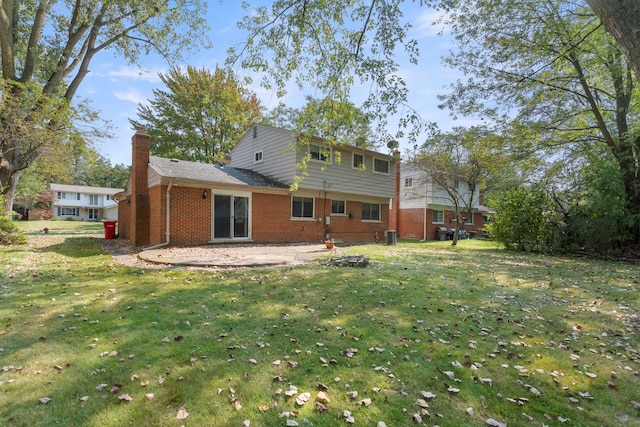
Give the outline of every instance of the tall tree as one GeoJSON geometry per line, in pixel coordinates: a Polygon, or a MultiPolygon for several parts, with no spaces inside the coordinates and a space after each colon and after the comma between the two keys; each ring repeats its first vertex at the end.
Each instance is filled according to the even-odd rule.
{"type": "Polygon", "coordinates": [[[486,180],[492,172],[500,169],[508,159],[503,153],[502,140],[485,128],[477,127],[468,128],[456,127],[452,131],[438,134],[429,139],[421,148],[420,152],[410,159],[409,163],[421,170],[428,181],[434,184],[445,193],[447,199],[444,203],[453,206],[456,219],[456,228],[452,244],[456,246],[459,229],[464,228],[465,220],[472,217],[479,202],[480,192],[485,186],[486,180]]]}
{"type": "Polygon", "coordinates": [[[336,105],[352,102],[352,88],[356,85],[365,91],[362,109],[372,121],[379,139],[383,143],[405,136],[417,140],[421,132],[431,125],[407,104],[407,87],[399,72],[398,55],[403,50],[411,62],[416,64],[418,56],[417,41],[409,37],[410,26],[402,8],[403,0],[348,0],[305,1],[275,0],[269,5],[255,7],[244,3],[248,12],[239,25],[248,32],[248,40],[242,47],[229,50],[229,63],[252,69],[264,75],[263,85],[283,95],[293,82],[299,89],[310,89],[318,101],[315,128],[317,133],[331,135],[333,123],[322,118],[333,114],[336,105]],[[387,125],[391,117],[405,113],[399,120],[396,134],[389,134],[387,125]]]}
{"type": "Polygon", "coordinates": [[[640,76],[640,3],[636,0],[585,0],[600,19],[605,27],[624,50],[629,60],[633,66],[636,76],[640,76]]]}
{"type": "Polygon", "coordinates": [[[259,120],[261,113],[261,105],[255,94],[243,86],[232,72],[218,67],[212,72],[189,66],[184,74],[179,68],[174,68],[167,74],[160,74],[160,78],[168,90],[153,90],[154,99],[150,100],[150,105],[138,107],[138,120],[131,122],[136,126],[145,127],[152,138],[152,152],[158,155],[208,163],[217,163],[223,160],[249,126],[259,120]]]}
{"type": "Polygon", "coordinates": [[[620,169],[625,184],[625,206],[633,224],[628,230],[634,243],[640,242],[640,129],[633,125],[639,115],[638,90],[633,72],[622,51],[613,38],[608,35],[593,12],[582,2],[551,0],[510,0],[498,2],[480,0],[475,2],[451,1],[449,21],[459,49],[445,58],[448,64],[465,72],[470,78],[455,84],[450,95],[443,97],[444,105],[457,112],[483,115],[502,122],[511,135],[511,143],[530,150],[541,150],[548,156],[564,156],[587,149],[595,144],[604,144],[620,169]]]}
{"type": "Polygon", "coordinates": [[[164,1],[160,0],[144,1],[124,0],[120,1],[78,0],[73,2],[57,1],[8,0],[2,2],[0,9],[0,56],[2,72],[0,83],[1,98],[0,109],[0,194],[5,195],[5,210],[11,212],[15,189],[21,172],[32,164],[43,153],[56,148],[56,144],[64,144],[72,122],[70,106],[78,88],[87,74],[92,60],[99,52],[110,49],[130,62],[136,63],[140,56],[154,50],[172,62],[191,47],[206,45],[203,39],[204,20],[202,10],[206,8],[206,3],[199,0],[164,1]]]}

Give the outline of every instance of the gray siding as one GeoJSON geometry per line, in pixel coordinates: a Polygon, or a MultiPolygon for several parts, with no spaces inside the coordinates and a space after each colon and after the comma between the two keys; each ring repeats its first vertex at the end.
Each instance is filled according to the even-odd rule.
{"type": "MultiPolygon", "coordinates": [[[[298,188],[325,191],[332,193],[339,193],[364,196],[388,198],[394,197],[395,183],[395,161],[384,155],[376,155],[367,151],[356,151],[364,156],[365,170],[352,169],[352,150],[340,150],[341,162],[333,161],[330,165],[324,162],[310,161],[307,166],[308,175],[300,183],[298,188]],[[389,174],[373,173],[374,157],[389,161],[389,174]]],[[[306,153],[306,149],[301,149],[297,157],[299,162],[306,153]]],[[[334,149],[333,158],[337,157],[334,152],[338,151],[334,149]]]]}
{"type": "Polygon", "coordinates": [[[263,125],[254,125],[243,136],[230,154],[231,160],[228,166],[252,170],[286,184],[292,184],[296,170],[296,157],[292,146],[294,134],[290,131],[263,125]],[[255,152],[262,152],[262,161],[257,164],[254,160],[255,152]],[[254,127],[257,131],[254,139],[254,127]]]}

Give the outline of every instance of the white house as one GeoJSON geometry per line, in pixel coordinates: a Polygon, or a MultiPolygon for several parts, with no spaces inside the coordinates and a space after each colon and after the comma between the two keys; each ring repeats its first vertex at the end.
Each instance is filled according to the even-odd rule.
{"type": "Polygon", "coordinates": [[[122,191],[124,189],[58,184],[50,183],[50,189],[54,193],[55,198],[52,204],[52,219],[68,219],[93,221],[102,220],[117,220],[118,216],[118,204],[116,200],[112,199],[112,195],[122,191]]]}

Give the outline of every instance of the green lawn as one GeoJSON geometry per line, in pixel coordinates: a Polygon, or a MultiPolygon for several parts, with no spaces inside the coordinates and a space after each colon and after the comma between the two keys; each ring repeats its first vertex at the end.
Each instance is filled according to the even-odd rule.
{"type": "Polygon", "coordinates": [[[324,426],[349,425],[344,411],[349,411],[357,426],[403,426],[420,425],[465,426],[507,425],[512,426],[640,426],[640,326],[638,294],[640,267],[628,264],[508,253],[487,241],[465,240],[454,248],[447,242],[407,243],[348,247],[346,253],[367,255],[372,262],[366,269],[333,267],[319,263],[294,268],[259,270],[180,271],[130,268],[118,264],[98,247],[102,223],[60,222],[20,222],[19,227],[28,227],[29,247],[0,247],[0,426],[243,426],[247,419],[251,426],[324,426]]]}

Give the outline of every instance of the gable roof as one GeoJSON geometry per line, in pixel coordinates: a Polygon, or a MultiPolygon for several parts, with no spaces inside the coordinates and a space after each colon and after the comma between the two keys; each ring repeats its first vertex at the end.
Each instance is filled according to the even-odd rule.
{"type": "Polygon", "coordinates": [[[91,194],[97,194],[112,195],[119,192],[123,191],[123,189],[119,188],[95,187],[89,186],[74,185],[60,184],[50,183],[50,187],[51,191],[58,192],[82,193],[91,194]]]}
{"type": "Polygon", "coordinates": [[[284,189],[288,189],[288,186],[266,176],[250,170],[224,166],[166,158],[154,156],[149,156],[149,168],[153,170],[162,178],[169,178],[186,180],[190,181],[215,184],[238,185],[257,187],[262,187],[284,189]]]}

